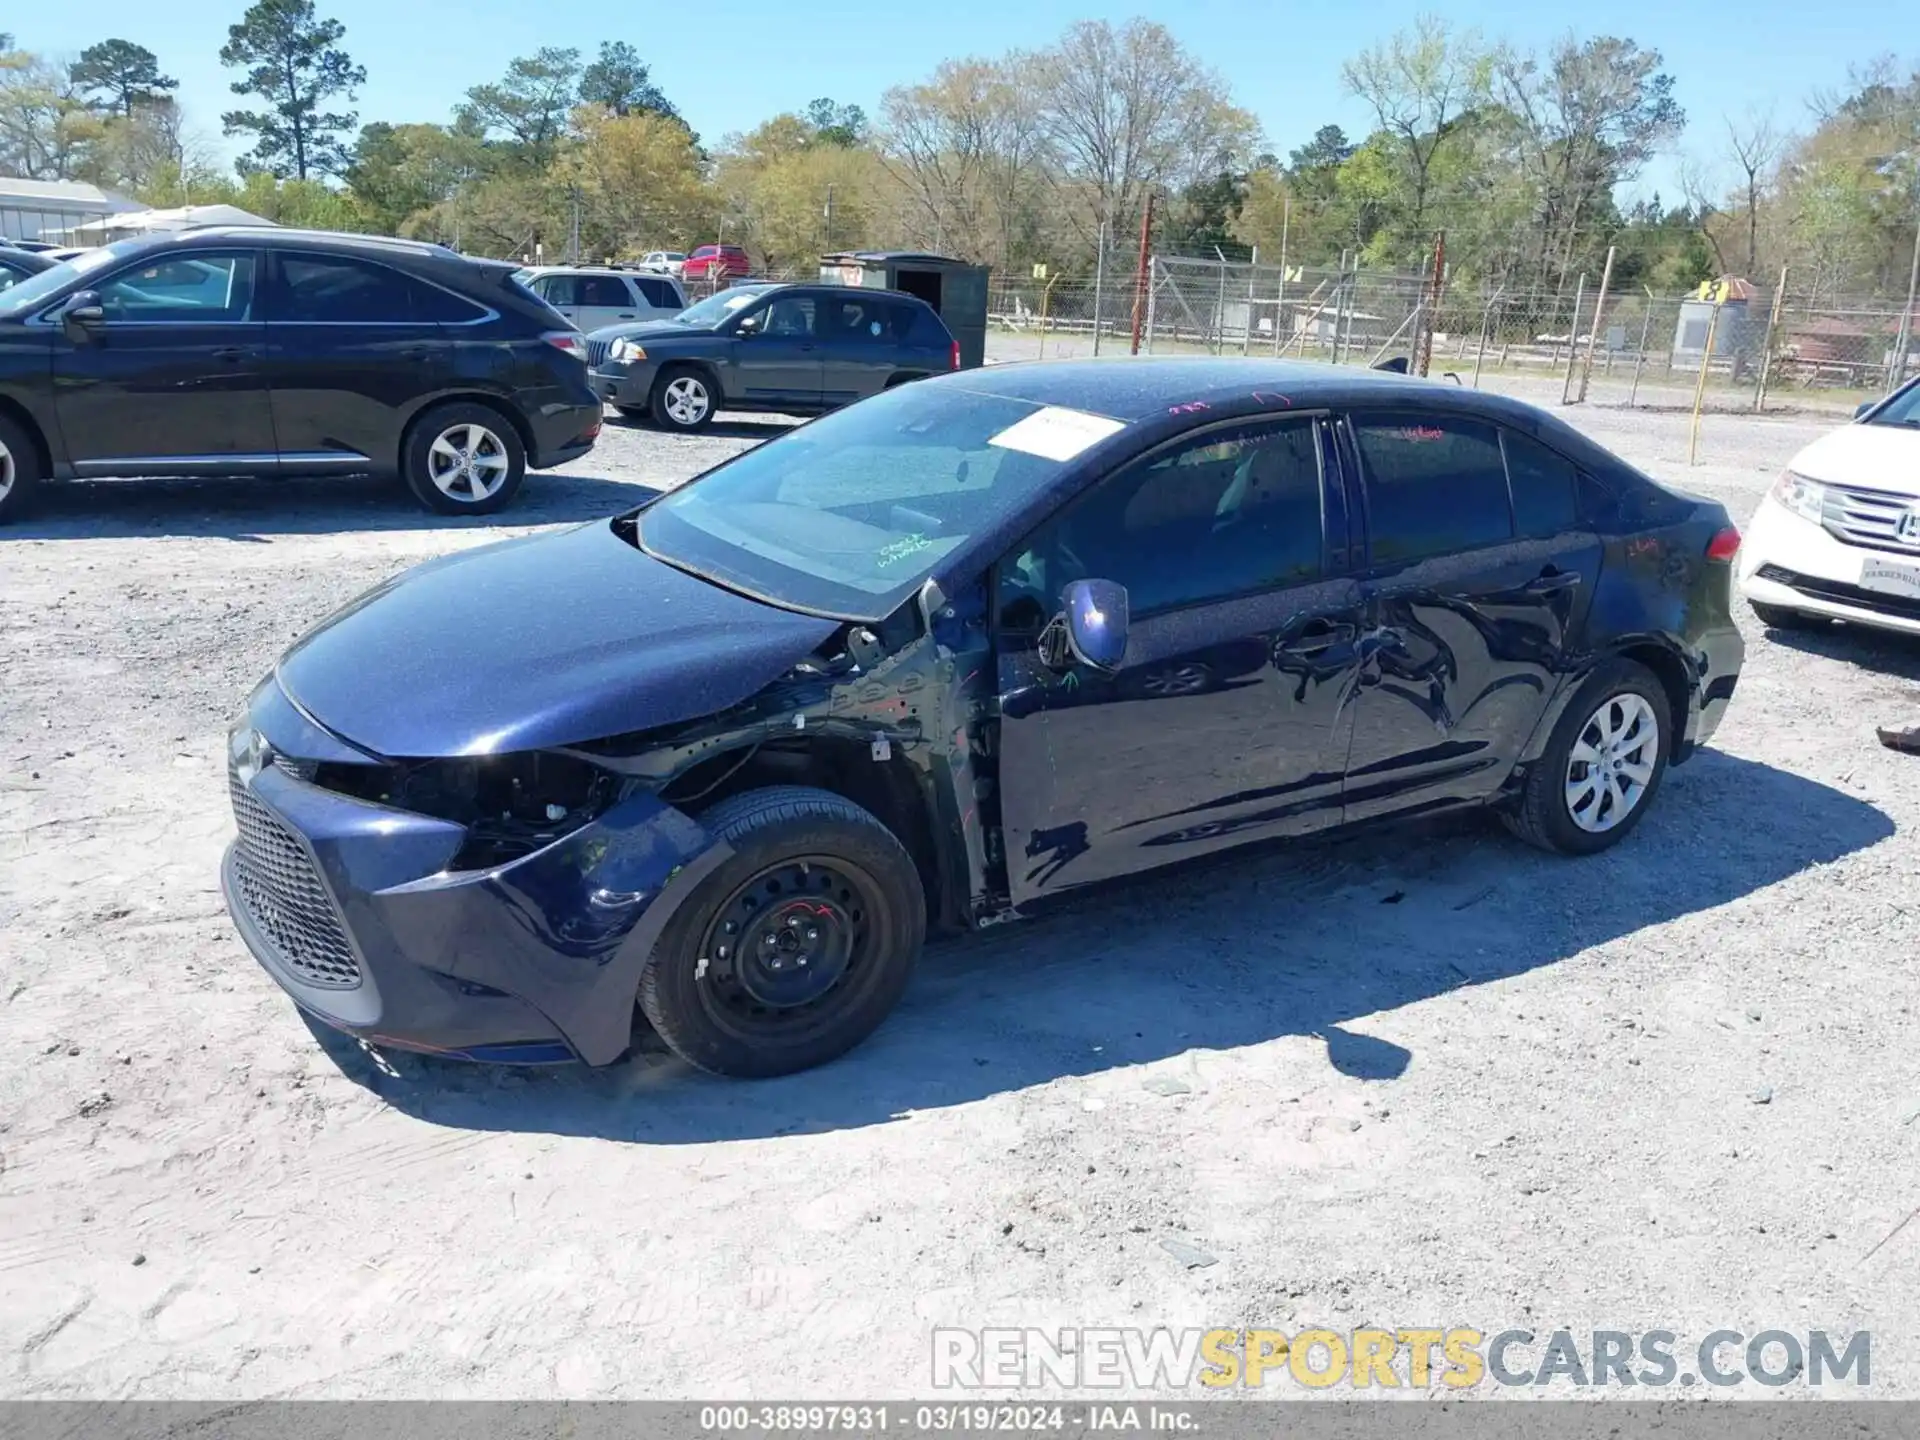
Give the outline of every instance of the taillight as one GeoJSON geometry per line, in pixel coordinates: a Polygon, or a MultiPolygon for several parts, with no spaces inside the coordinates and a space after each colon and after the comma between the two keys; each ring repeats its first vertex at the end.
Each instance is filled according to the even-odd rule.
{"type": "Polygon", "coordinates": [[[1711,561],[1730,561],[1735,557],[1741,542],[1741,536],[1736,527],[1728,526],[1717,532],[1710,541],[1706,551],[1706,558],[1711,561]]]}
{"type": "Polygon", "coordinates": [[[546,343],[584,362],[588,359],[585,340],[578,332],[570,330],[544,332],[540,338],[546,343]]]}
{"type": "Polygon", "coordinates": [[[957,371],[961,369],[961,348],[958,342],[954,341],[951,347],[951,369],[957,371]]]}

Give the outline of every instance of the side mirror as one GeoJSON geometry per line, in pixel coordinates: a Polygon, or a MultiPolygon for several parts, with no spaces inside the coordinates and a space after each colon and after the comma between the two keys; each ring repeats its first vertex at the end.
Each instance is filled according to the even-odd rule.
{"type": "Polygon", "coordinates": [[[759,332],[761,324],[761,318],[757,315],[748,315],[740,319],[735,326],[735,335],[742,338],[749,337],[759,332]]]}
{"type": "Polygon", "coordinates": [[[1062,595],[1063,611],[1047,626],[1040,639],[1040,657],[1050,668],[1063,669],[1075,661],[1095,671],[1111,674],[1123,664],[1128,644],[1129,608],[1126,588],[1108,580],[1082,580],[1069,584],[1062,595]]]}
{"type": "Polygon", "coordinates": [[[60,315],[62,325],[70,337],[77,341],[89,338],[88,327],[104,323],[105,315],[97,291],[79,291],[70,296],[60,315]]]}
{"type": "Polygon", "coordinates": [[[1876,400],[1869,400],[1858,405],[1853,413],[1856,420],[1863,418],[1880,403],[1876,400]]]}

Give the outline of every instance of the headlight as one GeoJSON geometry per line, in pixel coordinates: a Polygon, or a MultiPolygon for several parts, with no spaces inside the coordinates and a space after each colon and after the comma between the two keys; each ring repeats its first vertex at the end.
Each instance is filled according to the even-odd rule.
{"type": "Polygon", "coordinates": [[[1773,489],[1773,498],[1790,511],[1812,522],[1819,523],[1822,519],[1826,487],[1789,470],[1783,473],[1773,489]]]}
{"type": "Polygon", "coordinates": [[[240,786],[248,785],[270,761],[272,753],[263,736],[244,717],[229,730],[229,760],[232,773],[240,786]]]}
{"type": "Polygon", "coordinates": [[[617,361],[628,362],[643,360],[647,357],[644,349],[639,343],[626,339],[616,339],[609,348],[609,358],[617,361]]]}

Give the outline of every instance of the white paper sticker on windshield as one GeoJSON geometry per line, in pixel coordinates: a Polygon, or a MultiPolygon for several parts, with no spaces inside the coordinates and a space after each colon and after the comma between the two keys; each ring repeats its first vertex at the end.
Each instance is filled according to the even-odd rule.
{"type": "Polygon", "coordinates": [[[1072,459],[1088,448],[1125,428],[1124,422],[1103,416],[1062,407],[1045,407],[990,438],[989,444],[1063,462],[1072,459]]]}

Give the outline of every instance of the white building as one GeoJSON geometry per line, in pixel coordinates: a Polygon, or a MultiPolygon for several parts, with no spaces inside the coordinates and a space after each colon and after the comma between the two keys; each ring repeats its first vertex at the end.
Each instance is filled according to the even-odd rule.
{"type": "Polygon", "coordinates": [[[144,207],[125,197],[82,182],[29,180],[0,176],[0,236],[15,240],[62,239],[64,231],[108,215],[140,210],[144,207]]]}

